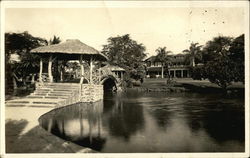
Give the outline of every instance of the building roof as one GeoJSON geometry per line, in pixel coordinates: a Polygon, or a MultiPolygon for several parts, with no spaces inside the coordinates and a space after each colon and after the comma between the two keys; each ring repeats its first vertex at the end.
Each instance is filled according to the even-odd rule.
{"type": "Polygon", "coordinates": [[[152,61],[150,62],[156,61],[156,56],[153,56],[149,57],[143,61],[152,61]]]}
{"type": "Polygon", "coordinates": [[[66,40],[66,42],[63,42],[58,44],[46,46],[39,47],[31,50],[31,53],[44,54],[58,54],[78,55],[82,54],[84,58],[88,58],[91,56],[93,56],[99,60],[107,60],[107,57],[103,54],[98,51],[92,47],[89,46],[81,42],[80,40],[76,39],[69,39],[71,40],[66,40]]]}
{"type": "Polygon", "coordinates": [[[118,66],[107,64],[107,65],[101,68],[102,69],[108,69],[112,71],[124,71],[126,70],[118,66]]]}
{"type": "MultiPolygon", "coordinates": [[[[172,56],[171,61],[172,63],[181,62],[185,62],[185,56],[187,55],[183,54],[176,54],[174,55],[169,55],[171,58],[172,56]]],[[[144,60],[145,62],[149,61],[154,62],[158,62],[158,59],[157,61],[156,56],[152,56],[144,60]]]]}

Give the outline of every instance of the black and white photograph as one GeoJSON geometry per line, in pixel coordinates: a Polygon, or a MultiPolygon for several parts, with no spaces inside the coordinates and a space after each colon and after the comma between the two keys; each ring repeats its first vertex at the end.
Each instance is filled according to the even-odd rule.
{"type": "Polygon", "coordinates": [[[1,153],[0,157],[50,157],[67,153],[66,157],[206,157],[244,158],[249,156],[249,1],[243,1],[88,1],[1,1],[1,8],[1,153]]]}

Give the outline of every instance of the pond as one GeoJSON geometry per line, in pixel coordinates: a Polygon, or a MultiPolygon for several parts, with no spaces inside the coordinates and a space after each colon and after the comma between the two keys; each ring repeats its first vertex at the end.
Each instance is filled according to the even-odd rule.
{"type": "Polygon", "coordinates": [[[244,152],[245,145],[244,110],[244,98],[234,98],[216,94],[179,93],[147,93],[134,91],[130,91],[125,93],[111,94],[105,94],[104,100],[94,103],[81,103],[67,106],[62,108],[56,109],[40,117],[39,122],[42,127],[53,134],[64,139],[85,147],[89,147],[97,151],[107,153],[134,153],[157,152],[244,152]]]}

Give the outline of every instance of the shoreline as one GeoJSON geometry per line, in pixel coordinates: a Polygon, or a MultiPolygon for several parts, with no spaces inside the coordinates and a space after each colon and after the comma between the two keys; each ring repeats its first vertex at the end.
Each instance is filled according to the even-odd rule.
{"type": "Polygon", "coordinates": [[[52,107],[43,107],[45,108],[37,107],[5,107],[5,136],[6,140],[5,144],[6,154],[17,153],[94,153],[98,152],[90,148],[81,146],[71,142],[58,137],[47,131],[40,126],[38,120],[42,115],[52,110],[57,109],[52,107]]]}
{"type": "MultiPolygon", "coordinates": [[[[45,108],[23,107],[5,107],[5,111],[6,117],[5,116],[6,138],[6,154],[15,153],[52,153],[50,152],[59,153],[97,153],[94,150],[89,148],[80,146],[76,144],[62,139],[48,132],[41,127],[38,122],[39,117],[56,108],[45,108]],[[23,143],[28,144],[23,146],[23,143]]],[[[150,79],[145,81],[140,87],[128,88],[127,90],[131,89],[140,91],[145,92],[160,93],[164,92],[165,93],[198,93],[209,94],[213,93],[218,94],[218,93],[223,94],[223,93],[230,96],[244,97],[245,89],[245,85],[233,85],[228,88],[226,93],[222,89],[217,86],[206,81],[194,81],[190,83],[190,80],[178,81],[172,86],[167,86],[164,79],[160,79],[154,80],[150,79]]],[[[17,96],[9,96],[9,98],[19,97],[17,96]]],[[[18,96],[21,97],[26,97],[24,96],[18,96]]],[[[8,98],[6,96],[6,101],[8,98]]]]}
{"type": "Polygon", "coordinates": [[[204,81],[188,79],[178,80],[172,85],[170,86],[167,85],[165,79],[146,79],[144,83],[139,86],[135,86],[132,88],[127,88],[130,89],[134,89],[139,91],[148,92],[158,92],[173,93],[177,93],[186,92],[210,94],[212,93],[221,94],[234,95],[244,97],[245,93],[245,85],[244,85],[240,83],[234,83],[227,88],[226,91],[221,88],[215,84],[211,83],[208,81],[204,81]]]}

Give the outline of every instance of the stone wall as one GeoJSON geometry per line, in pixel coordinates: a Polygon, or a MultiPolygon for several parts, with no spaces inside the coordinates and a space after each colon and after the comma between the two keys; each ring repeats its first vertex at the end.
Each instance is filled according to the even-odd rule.
{"type": "Polygon", "coordinates": [[[103,85],[89,84],[82,84],[81,91],[81,95],[80,102],[95,102],[103,99],[103,85]]]}
{"type": "Polygon", "coordinates": [[[103,99],[103,95],[104,91],[103,89],[103,85],[91,84],[86,84],[66,83],[37,83],[36,86],[36,90],[44,88],[50,90],[46,92],[49,94],[43,94],[46,96],[51,93],[55,91],[57,92],[56,96],[60,98],[60,97],[64,98],[63,100],[59,101],[57,105],[59,107],[68,105],[73,104],[79,102],[95,102],[103,99]],[[65,90],[69,94],[68,91],[72,92],[68,95],[68,98],[65,98],[66,97],[64,93],[65,90]]]}

